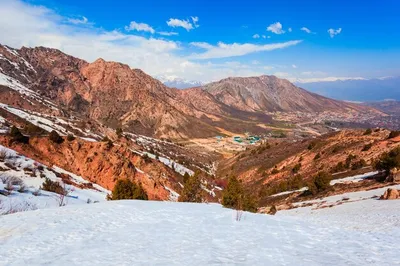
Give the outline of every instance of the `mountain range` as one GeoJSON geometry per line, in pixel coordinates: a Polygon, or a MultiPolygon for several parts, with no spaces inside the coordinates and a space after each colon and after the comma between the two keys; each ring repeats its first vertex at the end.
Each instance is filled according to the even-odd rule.
{"type": "MultiPolygon", "coordinates": [[[[274,123],[270,112],[294,112],[315,113],[326,112],[341,114],[352,112],[360,113],[365,112],[379,113],[374,108],[331,99],[304,90],[285,80],[272,76],[266,76],[243,78],[230,78],[193,88],[185,89],[170,88],[138,69],[131,69],[128,65],[116,62],[107,62],[101,58],[91,63],[63,53],[59,50],[42,47],[16,49],[0,45],[0,70],[3,76],[1,85],[3,93],[15,88],[9,85],[12,80],[24,86],[62,108],[64,112],[91,119],[112,128],[121,127],[138,134],[177,139],[215,136],[222,131],[239,132],[246,131],[256,133],[262,132],[264,128],[259,124],[274,123]]],[[[44,112],[52,112],[46,104],[34,106],[44,112]]],[[[10,100],[4,104],[12,104],[10,100]]]]}
{"type": "Polygon", "coordinates": [[[363,79],[328,81],[320,82],[304,83],[296,82],[295,84],[311,91],[334,99],[351,101],[366,102],[372,102],[381,101],[389,99],[400,100],[400,77],[386,77],[388,78],[372,79],[363,79]]]}

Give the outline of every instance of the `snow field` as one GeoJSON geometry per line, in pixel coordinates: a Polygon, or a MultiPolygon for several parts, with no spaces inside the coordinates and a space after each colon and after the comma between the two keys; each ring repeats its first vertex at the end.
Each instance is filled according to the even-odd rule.
{"type": "Polygon", "coordinates": [[[274,216],[244,213],[241,221],[235,221],[236,211],[224,208],[216,204],[200,204],[142,201],[115,201],[103,203],[70,206],[13,214],[2,217],[0,261],[6,265],[40,265],[47,264],[70,265],[260,265],[393,265],[398,262],[398,250],[397,246],[400,233],[399,229],[392,227],[383,232],[375,231],[368,232],[335,224],[320,224],[287,216],[274,216]]]}

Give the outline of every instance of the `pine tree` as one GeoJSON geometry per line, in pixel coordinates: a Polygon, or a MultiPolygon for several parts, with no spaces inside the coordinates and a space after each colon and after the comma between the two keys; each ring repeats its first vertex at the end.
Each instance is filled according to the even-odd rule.
{"type": "Polygon", "coordinates": [[[110,198],[112,200],[124,200],[133,199],[144,200],[148,200],[148,197],[145,191],[141,185],[142,184],[137,184],[128,179],[121,179],[116,182],[116,183],[112,192],[112,194],[110,198]]]}
{"type": "Polygon", "coordinates": [[[235,177],[233,176],[229,179],[227,187],[224,191],[222,197],[222,204],[224,207],[253,212],[257,212],[257,203],[254,197],[251,196],[245,192],[240,181],[235,177]]]}
{"type": "Polygon", "coordinates": [[[202,201],[202,197],[201,195],[202,191],[201,186],[201,182],[198,171],[193,175],[188,177],[184,183],[184,187],[179,199],[180,202],[200,202],[202,201]]]}

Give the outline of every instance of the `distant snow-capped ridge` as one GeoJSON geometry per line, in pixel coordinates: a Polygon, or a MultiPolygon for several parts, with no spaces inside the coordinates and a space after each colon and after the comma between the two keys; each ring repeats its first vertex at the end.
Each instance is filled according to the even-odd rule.
{"type": "Polygon", "coordinates": [[[350,81],[348,82],[355,81],[377,81],[394,80],[399,78],[400,77],[392,76],[387,76],[383,77],[374,78],[354,77],[334,77],[314,78],[302,78],[288,79],[295,84],[316,83],[333,82],[331,83],[337,82],[341,82],[350,81]]]}
{"type": "Polygon", "coordinates": [[[169,76],[168,75],[164,75],[162,76],[157,76],[156,78],[162,82],[165,85],[169,87],[172,87],[181,89],[195,87],[201,86],[206,84],[200,81],[187,80],[173,75],[169,76]]]}

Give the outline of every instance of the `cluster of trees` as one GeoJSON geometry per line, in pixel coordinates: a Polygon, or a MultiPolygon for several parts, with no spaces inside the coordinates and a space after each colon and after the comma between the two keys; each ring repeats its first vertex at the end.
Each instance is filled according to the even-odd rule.
{"type": "Polygon", "coordinates": [[[127,200],[131,199],[142,200],[148,200],[148,196],[146,192],[140,183],[138,184],[128,179],[121,179],[116,182],[116,183],[113,189],[112,194],[107,197],[108,200],[127,200]]]}
{"type": "MultiPolygon", "coordinates": [[[[222,195],[222,205],[225,207],[240,210],[253,212],[257,212],[257,203],[254,197],[245,191],[241,182],[235,177],[230,177],[222,195]]],[[[187,174],[184,175],[184,187],[179,199],[180,202],[196,202],[198,203],[203,201],[204,190],[201,187],[201,180],[200,173],[196,172],[195,174],[191,176],[187,174]]]]}
{"type": "Polygon", "coordinates": [[[222,205],[225,207],[240,210],[252,212],[257,212],[257,203],[255,198],[251,195],[245,191],[242,184],[235,176],[230,177],[226,188],[223,192],[222,199],[222,205]]]}

